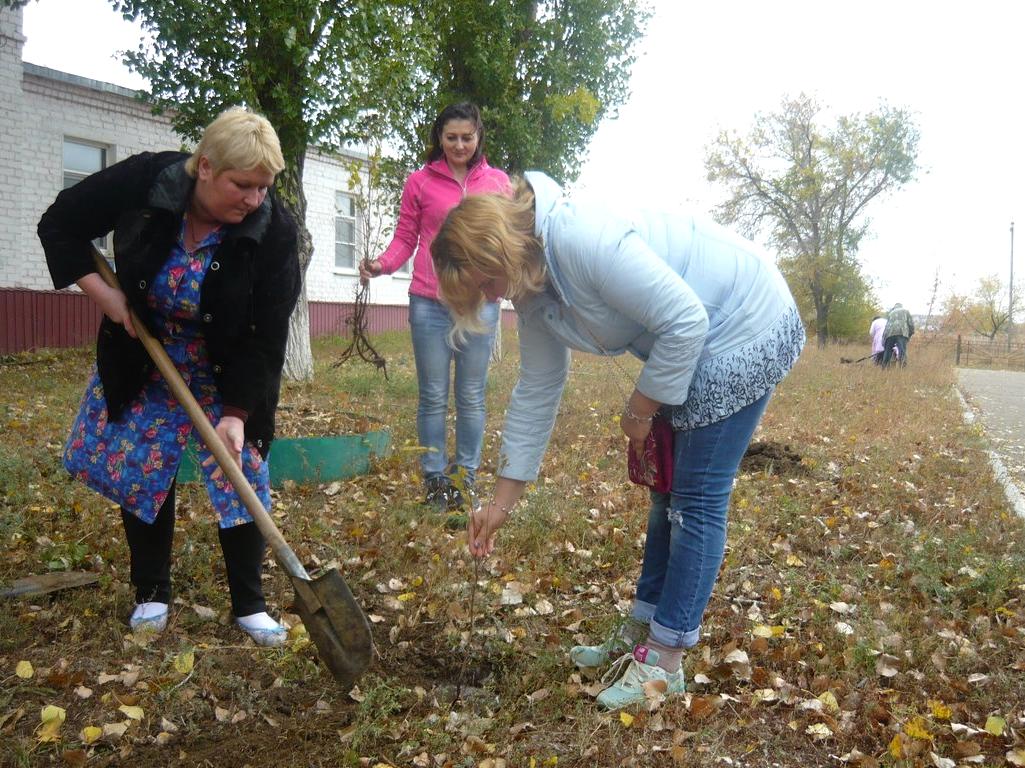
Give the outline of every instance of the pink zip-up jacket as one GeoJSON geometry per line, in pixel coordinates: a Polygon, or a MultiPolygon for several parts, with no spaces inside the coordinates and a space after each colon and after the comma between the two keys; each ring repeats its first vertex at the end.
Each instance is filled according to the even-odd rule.
{"type": "Polygon", "coordinates": [[[454,178],[443,156],[411,174],[406,181],[402,195],[398,222],[393,239],[387,248],[378,258],[384,274],[391,274],[405,263],[415,253],[410,294],[438,300],[438,285],[430,253],[430,246],[448,212],[468,194],[500,193],[509,191],[510,183],[506,173],[490,166],[483,157],[471,168],[462,184],[454,178]]]}

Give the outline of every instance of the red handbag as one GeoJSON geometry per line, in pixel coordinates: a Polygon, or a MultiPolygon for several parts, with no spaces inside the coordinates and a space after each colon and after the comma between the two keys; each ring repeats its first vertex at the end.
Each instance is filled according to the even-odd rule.
{"type": "Polygon", "coordinates": [[[673,471],[673,429],[668,420],[656,415],[652,422],[651,429],[645,441],[643,453],[639,458],[631,443],[627,445],[629,478],[633,483],[648,487],[657,492],[666,493],[670,491],[673,471]]]}

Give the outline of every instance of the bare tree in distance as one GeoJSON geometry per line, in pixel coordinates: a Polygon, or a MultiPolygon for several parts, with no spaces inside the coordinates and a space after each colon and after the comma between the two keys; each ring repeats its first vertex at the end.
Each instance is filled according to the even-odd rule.
{"type": "Polygon", "coordinates": [[[784,100],[778,112],[758,115],[746,137],[725,129],[708,148],[705,162],[708,180],[722,184],[728,196],[715,210],[719,221],[738,225],[746,235],[767,234],[770,245],[780,253],[781,266],[804,316],[812,315],[820,347],[828,339],[830,314],[838,297],[865,292],[856,282],[866,283],[856,257],[861,240],[869,230],[868,206],[873,200],[895,190],[914,178],[919,132],[908,111],[882,106],[872,113],[839,116],[831,125],[823,125],[823,107],[812,97],[804,95],[784,100]]]}

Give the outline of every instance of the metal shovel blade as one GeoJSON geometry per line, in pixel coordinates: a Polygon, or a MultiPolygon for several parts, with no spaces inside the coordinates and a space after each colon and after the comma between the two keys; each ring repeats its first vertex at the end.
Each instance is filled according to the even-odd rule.
{"type": "Polygon", "coordinates": [[[295,607],[317,649],[319,656],[339,683],[346,688],[352,687],[371,662],[373,654],[373,642],[369,624],[365,615],[338,570],[330,569],[309,580],[290,575],[295,592],[295,607]]]}

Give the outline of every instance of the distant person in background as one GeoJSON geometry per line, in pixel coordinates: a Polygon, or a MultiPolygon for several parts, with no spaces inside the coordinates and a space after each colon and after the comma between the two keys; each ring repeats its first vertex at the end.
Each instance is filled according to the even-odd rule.
{"type": "Polygon", "coordinates": [[[883,362],[885,335],[884,337],[884,333],[887,322],[886,316],[882,315],[875,317],[870,326],[869,330],[871,342],[871,355],[874,363],[881,366],[883,362]]]}
{"type": "Polygon", "coordinates": [[[907,366],[907,347],[909,340],[914,333],[914,325],[911,313],[898,303],[889,311],[884,331],[883,367],[887,367],[899,360],[899,364],[902,368],[907,366]]]}

